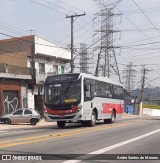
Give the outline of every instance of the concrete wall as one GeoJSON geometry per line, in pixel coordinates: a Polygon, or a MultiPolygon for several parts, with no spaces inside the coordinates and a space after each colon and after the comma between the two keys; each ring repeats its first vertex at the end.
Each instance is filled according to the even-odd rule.
{"type": "Polygon", "coordinates": [[[32,89],[28,89],[28,108],[36,109],[35,108],[35,104],[34,99],[33,90],[32,89]]]}
{"type": "Polygon", "coordinates": [[[38,37],[35,37],[35,44],[36,42],[35,49],[35,54],[43,54],[56,57],[57,58],[61,58],[70,60],[71,58],[71,54],[70,50],[65,49],[58,46],[45,40],[38,37]],[[47,46],[44,46],[45,45],[47,46]]]}
{"type": "Polygon", "coordinates": [[[156,109],[144,108],[143,109],[143,113],[144,115],[155,116],[160,116],[160,110],[156,109]]]}
{"type": "Polygon", "coordinates": [[[28,66],[28,62],[27,57],[32,55],[32,46],[34,42],[35,44],[35,54],[40,54],[45,57],[46,56],[51,57],[55,57],[56,59],[69,60],[71,59],[71,53],[69,50],[62,48],[36,36],[32,35],[33,36],[28,36],[16,38],[1,40],[0,41],[0,54],[1,56],[0,63],[5,63],[13,65],[21,66],[22,67],[26,67],[28,66]]]}

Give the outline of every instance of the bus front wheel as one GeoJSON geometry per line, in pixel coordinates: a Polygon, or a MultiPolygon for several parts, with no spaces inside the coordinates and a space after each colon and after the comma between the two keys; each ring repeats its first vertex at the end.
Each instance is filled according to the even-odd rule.
{"type": "Polygon", "coordinates": [[[90,122],[89,120],[88,123],[88,127],[94,127],[96,124],[96,114],[93,110],[92,114],[90,122]]]}
{"type": "Polygon", "coordinates": [[[66,123],[65,121],[57,121],[57,124],[59,128],[64,128],[66,123]]]}

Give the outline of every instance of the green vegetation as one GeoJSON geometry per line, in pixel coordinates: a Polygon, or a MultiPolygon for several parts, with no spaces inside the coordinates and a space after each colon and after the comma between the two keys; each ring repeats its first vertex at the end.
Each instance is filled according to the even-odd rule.
{"type": "Polygon", "coordinates": [[[144,103],[143,102],[143,106],[141,107],[145,108],[156,109],[160,109],[160,106],[158,105],[152,105],[144,103]]]}

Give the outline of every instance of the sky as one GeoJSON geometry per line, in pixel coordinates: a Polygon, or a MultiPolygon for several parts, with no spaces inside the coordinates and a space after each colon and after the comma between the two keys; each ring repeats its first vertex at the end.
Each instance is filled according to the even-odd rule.
{"type": "MultiPolygon", "coordinates": [[[[82,14],[85,12],[86,15],[74,19],[74,45],[75,49],[79,49],[80,43],[84,43],[91,47],[88,52],[92,54],[92,48],[96,48],[92,45],[98,39],[95,35],[101,26],[100,19],[97,15],[100,10],[100,2],[104,2],[108,4],[115,2],[117,0],[22,0],[0,0],[0,39],[9,38],[9,36],[13,37],[17,37],[34,34],[40,36],[49,41],[61,46],[66,47],[70,44],[71,19],[65,17],[77,14],[82,14]]],[[[160,0],[121,0],[117,6],[114,6],[114,13],[120,15],[113,18],[114,29],[120,31],[114,34],[114,45],[120,47],[120,49],[116,50],[116,57],[122,81],[125,82],[125,78],[126,74],[124,73],[130,63],[133,62],[133,79],[133,89],[141,86],[141,80],[142,68],[146,67],[146,74],[145,87],[160,87],[160,46],[160,0]]],[[[95,55],[91,60],[94,65],[96,64],[95,55]]]]}

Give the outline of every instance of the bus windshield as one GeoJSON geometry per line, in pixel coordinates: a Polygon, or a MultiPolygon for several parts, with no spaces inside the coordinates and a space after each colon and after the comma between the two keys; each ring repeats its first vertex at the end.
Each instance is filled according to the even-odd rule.
{"type": "Polygon", "coordinates": [[[54,83],[49,83],[45,85],[45,102],[46,104],[57,105],[62,105],[76,103],[80,101],[81,97],[81,85],[80,81],[82,80],[74,80],[74,81],[54,83]]]}

